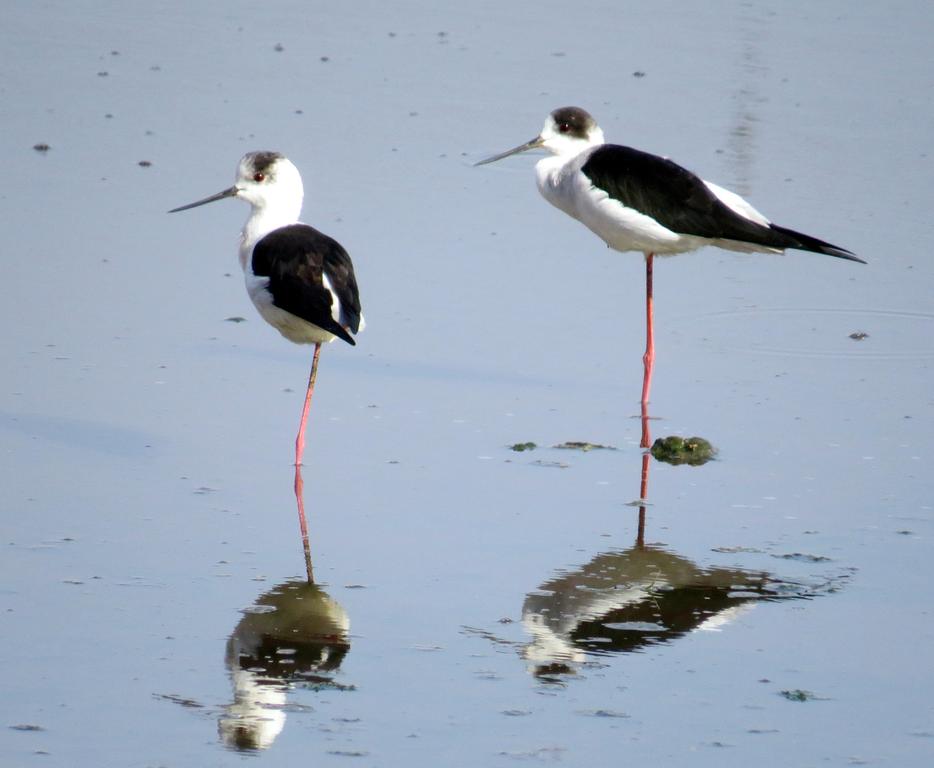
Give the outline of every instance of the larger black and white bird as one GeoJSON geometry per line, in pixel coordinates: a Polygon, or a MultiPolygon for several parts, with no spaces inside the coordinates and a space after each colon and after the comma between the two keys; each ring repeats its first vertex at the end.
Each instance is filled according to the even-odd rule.
{"type": "Polygon", "coordinates": [[[791,248],[866,263],[849,251],[808,235],[775,225],[739,195],[702,179],[669,159],[628,147],[605,143],[603,132],[589,113],[578,107],[562,107],[550,113],[539,136],[526,143],[477,163],[481,166],[534,148],[543,148],[552,153],[536,164],[538,189],[547,201],[590,228],[611,248],[620,251],[642,251],[646,261],[646,306],[647,328],[642,404],[648,404],[654,359],[653,300],[652,276],[654,255],[677,255],[709,245],[736,251],[778,253],[791,248]]]}
{"type": "Polygon", "coordinates": [[[252,210],[241,232],[239,255],[248,294],[262,317],[288,340],[298,344],[314,344],[315,348],[296,445],[295,464],[301,466],[305,440],[305,429],[314,387],[321,345],[339,338],[354,346],[354,335],[365,329],[355,274],[350,257],[338,242],[308,225],[298,221],[303,201],[303,185],[298,169],[284,156],[276,152],[249,152],[239,161],[235,185],[216,194],[170,211],[177,212],[229,197],[241,198],[250,204],[252,210]]]}

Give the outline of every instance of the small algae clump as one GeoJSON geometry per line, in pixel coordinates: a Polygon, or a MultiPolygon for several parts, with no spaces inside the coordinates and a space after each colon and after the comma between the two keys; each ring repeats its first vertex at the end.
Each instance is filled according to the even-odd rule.
{"type": "Polygon", "coordinates": [[[557,449],[575,450],[579,450],[583,452],[587,452],[593,450],[617,450],[612,446],[599,444],[583,441],[568,441],[552,446],[557,449]]]}
{"type": "Polygon", "coordinates": [[[523,442],[521,443],[517,443],[509,446],[510,450],[518,452],[530,451],[537,448],[537,444],[533,442],[523,442]]]}
{"type": "Polygon", "coordinates": [[[791,690],[782,690],[778,694],[790,701],[803,702],[814,700],[817,698],[812,692],[800,689],[795,689],[791,690]]]}
{"type": "Polygon", "coordinates": [[[651,454],[657,460],[675,465],[686,464],[693,466],[699,466],[713,459],[717,451],[710,442],[700,437],[694,437],[684,438],[677,435],[656,439],[651,448],[651,454]]]}

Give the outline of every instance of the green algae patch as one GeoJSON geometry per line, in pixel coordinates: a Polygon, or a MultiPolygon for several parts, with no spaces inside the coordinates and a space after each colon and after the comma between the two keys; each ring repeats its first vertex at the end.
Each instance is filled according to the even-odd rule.
{"type": "Polygon", "coordinates": [[[618,450],[613,446],[597,444],[585,441],[568,441],[552,446],[556,449],[575,450],[579,450],[583,452],[587,452],[593,450],[618,450]]]}
{"type": "Polygon", "coordinates": [[[509,446],[509,449],[513,451],[518,452],[532,451],[538,447],[536,443],[532,442],[521,442],[509,446]]]}
{"type": "Polygon", "coordinates": [[[651,447],[651,454],[656,460],[675,465],[687,464],[693,466],[699,466],[713,459],[716,454],[716,450],[710,442],[700,437],[690,437],[671,436],[657,439],[651,447]]]}
{"type": "Polygon", "coordinates": [[[779,692],[779,695],[790,701],[801,702],[816,700],[818,697],[814,694],[812,692],[800,689],[794,689],[792,690],[783,690],[779,692]]]}

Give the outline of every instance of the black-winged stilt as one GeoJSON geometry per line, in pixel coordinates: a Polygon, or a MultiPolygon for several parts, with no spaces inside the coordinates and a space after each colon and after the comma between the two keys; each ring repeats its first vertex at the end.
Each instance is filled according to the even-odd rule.
{"type": "Polygon", "coordinates": [[[480,166],[534,148],[544,148],[552,154],[536,163],[538,189],[547,201],[587,226],[615,251],[643,251],[646,262],[646,317],[647,329],[642,404],[648,404],[654,359],[653,300],[653,261],[655,255],[675,255],[711,245],[735,251],[778,253],[790,248],[866,263],[851,252],[819,239],[773,224],[739,195],[702,179],[668,159],[623,146],[605,143],[603,132],[589,113],[579,107],[565,107],[554,110],[548,117],[540,134],[526,143],[476,163],[480,166]]]}
{"type": "MultiPolygon", "coordinates": [[[[354,346],[354,336],[365,326],[352,261],[342,246],[330,237],[298,221],[303,199],[303,184],[297,168],[285,157],[277,152],[260,151],[247,153],[239,162],[235,184],[230,188],[196,202],[173,209],[169,213],[185,210],[229,197],[241,198],[251,204],[251,211],[241,233],[239,256],[248,294],[262,317],[293,343],[315,345],[310,375],[296,443],[295,464],[300,467],[304,448],[306,424],[314,387],[321,345],[339,338],[354,346]]],[[[300,475],[296,473],[296,488],[300,483],[300,475]]]]}

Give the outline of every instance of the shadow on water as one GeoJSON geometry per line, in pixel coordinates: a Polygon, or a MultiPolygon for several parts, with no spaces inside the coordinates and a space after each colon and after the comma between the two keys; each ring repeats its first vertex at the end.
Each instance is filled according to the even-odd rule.
{"type": "Polygon", "coordinates": [[[630,548],[599,552],[587,563],[572,570],[563,570],[526,596],[522,609],[522,626],[529,638],[524,642],[508,641],[481,630],[465,628],[466,633],[481,635],[499,645],[512,646],[529,664],[529,672],[544,682],[556,683],[576,674],[580,667],[600,656],[636,652],[652,646],[672,642],[695,631],[718,631],[760,602],[811,598],[834,591],[837,583],[832,579],[817,585],[783,580],[767,572],[728,567],[703,567],[685,557],[645,541],[652,442],[647,407],[642,408],[640,497],[631,505],[638,508],[635,543],[630,548]]]}
{"type": "Polygon", "coordinates": [[[19,436],[80,452],[98,454],[124,459],[132,459],[152,455],[154,451],[151,446],[157,443],[158,435],[140,429],[109,423],[97,418],[73,418],[57,415],[30,413],[13,413],[0,410],[0,431],[13,436],[19,436]]]}
{"type": "MultiPolygon", "coordinates": [[[[295,688],[348,690],[353,687],[336,681],[335,675],[350,648],[348,616],[342,607],[319,585],[314,582],[307,528],[303,524],[302,535],[306,562],[307,580],[291,580],[279,585],[259,596],[237,625],[227,643],[225,662],[233,684],[233,702],[225,707],[219,718],[218,728],[221,739],[226,746],[241,751],[253,751],[268,748],[285,727],[288,692],[295,688]]],[[[300,519],[304,521],[303,487],[300,467],[295,468],[295,490],[300,519]]]]}

